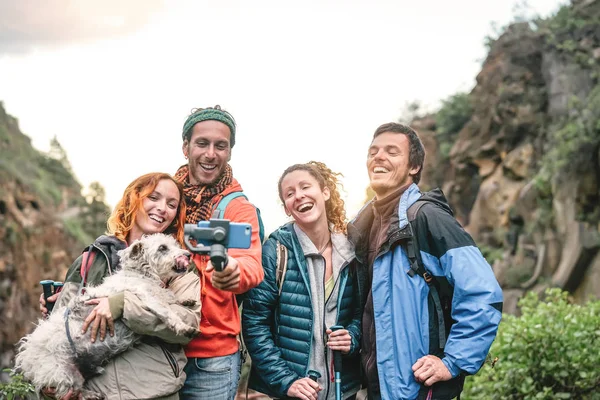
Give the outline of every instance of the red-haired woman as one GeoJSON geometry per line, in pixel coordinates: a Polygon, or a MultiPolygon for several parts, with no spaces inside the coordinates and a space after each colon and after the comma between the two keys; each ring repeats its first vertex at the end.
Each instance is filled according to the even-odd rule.
{"type": "MultiPolygon", "coordinates": [[[[178,399],[178,392],[185,380],[183,369],[187,361],[182,348],[190,339],[175,335],[153,314],[148,311],[135,295],[126,291],[112,297],[90,300],[87,304],[96,304],[87,321],[91,330],[91,340],[96,340],[98,334],[101,341],[112,332],[113,321],[119,318],[135,332],[145,335],[141,343],[112,359],[105,367],[105,372],[88,380],[85,385],[87,389],[104,394],[107,399],[178,399]]],[[[117,252],[145,234],[162,233],[173,235],[182,245],[185,220],[185,203],[182,186],[169,175],[164,173],[149,173],[134,180],[126,189],[108,221],[108,234],[100,236],[72,265],[67,273],[63,289],[57,297],[54,310],[66,306],[82,286],[82,276],[85,276],[85,285],[99,285],[104,278],[120,268],[117,252]]],[[[200,298],[200,282],[196,273],[189,273],[169,283],[169,287],[179,298],[200,298]]],[[[189,326],[200,326],[200,305],[191,308],[175,305],[170,306],[189,326]]],[[[40,300],[42,313],[48,313],[42,296],[40,300]]],[[[66,399],[75,399],[79,394],[70,392],[66,399]]],[[[53,394],[50,387],[44,394],[53,394]]]]}

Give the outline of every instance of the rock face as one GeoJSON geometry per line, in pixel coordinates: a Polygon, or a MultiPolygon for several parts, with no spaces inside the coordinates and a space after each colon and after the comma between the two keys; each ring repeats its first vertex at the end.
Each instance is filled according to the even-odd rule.
{"type": "MultiPolygon", "coordinates": [[[[600,85],[600,2],[576,1],[560,10],[556,16],[539,22],[536,31],[527,22],[510,25],[491,47],[470,97],[473,108],[471,118],[456,135],[447,164],[437,165],[432,172],[426,164],[423,178],[428,187],[441,186],[449,200],[457,218],[473,236],[488,258],[509,299],[507,311],[517,313],[517,300],[527,290],[541,290],[547,286],[557,286],[572,292],[579,302],[593,296],[600,299],[600,234],[600,85]]],[[[425,133],[426,156],[440,162],[438,149],[443,146],[436,142],[436,119],[434,115],[414,122],[417,131],[425,133]]]]}
{"type": "Polygon", "coordinates": [[[49,186],[62,192],[62,199],[55,204],[45,200],[28,185],[37,176],[26,171],[16,175],[11,165],[11,155],[18,153],[26,153],[30,169],[35,157],[43,157],[31,147],[30,140],[19,131],[16,119],[8,115],[0,102],[0,239],[0,319],[0,369],[9,366],[14,355],[14,344],[34,327],[34,322],[39,316],[37,300],[41,292],[40,279],[62,280],[68,268],[82,248],[76,239],[66,231],[63,221],[57,218],[58,213],[65,211],[66,204],[73,203],[73,198],[79,196],[80,187],[67,187],[51,181],[49,186]]]}

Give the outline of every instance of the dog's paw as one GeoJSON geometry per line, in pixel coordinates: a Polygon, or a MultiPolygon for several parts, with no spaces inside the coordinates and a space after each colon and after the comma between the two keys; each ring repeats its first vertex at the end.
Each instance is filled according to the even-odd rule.
{"type": "Polygon", "coordinates": [[[199,335],[200,333],[199,329],[185,325],[179,328],[178,330],[179,334],[180,334],[188,338],[193,338],[199,335]]]}
{"type": "Polygon", "coordinates": [[[185,335],[187,336],[185,337],[194,338],[200,335],[200,331],[201,330],[193,328],[195,329],[191,329],[189,335],[185,335]]]}
{"type": "Polygon", "coordinates": [[[178,302],[181,305],[187,307],[192,307],[196,305],[197,303],[198,302],[194,299],[185,299],[187,300],[182,300],[178,302]]]}

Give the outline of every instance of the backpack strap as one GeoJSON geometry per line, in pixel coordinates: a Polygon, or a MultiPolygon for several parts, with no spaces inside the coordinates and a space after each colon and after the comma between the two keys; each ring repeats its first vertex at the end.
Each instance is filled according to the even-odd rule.
{"type": "Polygon", "coordinates": [[[408,222],[408,228],[410,232],[409,238],[405,241],[404,246],[406,253],[410,263],[410,267],[406,273],[411,277],[417,275],[421,276],[427,284],[429,288],[431,296],[435,306],[438,321],[439,339],[439,345],[440,349],[444,349],[447,339],[443,308],[441,302],[436,279],[430,272],[426,270],[421,261],[419,251],[411,224],[417,217],[418,213],[423,205],[428,201],[418,200],[410,206],[407,211],[408,222]]]}
{"type": "Polygon", "coordinates": [[[276,260],[277,265],[276,274],[276,282],[278,289],[279,295],[281,295],[282,288],[285,275],[287,271],[287,259],[288,251],[287,247],[283,245],[277,240],[277,250],[276,248],[277,256],[276,260]]]}
{"type": "Polygon", "coordinates": [[[223,219],[224,214],[227,207],[230,201],[236,198],[241,197],[247,198],[244,193],[240,191],[235,191],[237,192],[232,192],[222,197],[219,201],[216,207],[213,212],[213,218],[223,219]]]}
{"type": "Polygon", "coordinates": [[[87,275],[91,266],[96,255],[93,251],[93,244],[88,247],[88,249],[82,254],[82,262],[80,272],[81,277],[81,281],[79,291],[80,295],[85,293],[85,288],[87,281],[87,275]]]}
{"type": "MultiPolygon", "coordinates": [[[[213,212],[212,218],[222,219],[224,218],[224,214],[227,207],[231,200],[233,200],[239,197],[243,197],[248,200],[247,196],[241,191],[235,191],[237,192],[232,192],[222,197],[217,204],[213,212]]],[[[254,206],[256,210],[258,219],[259,230],[259,234],[261,245],[264,241],[264,226],[259,207],[254,206]]]]}

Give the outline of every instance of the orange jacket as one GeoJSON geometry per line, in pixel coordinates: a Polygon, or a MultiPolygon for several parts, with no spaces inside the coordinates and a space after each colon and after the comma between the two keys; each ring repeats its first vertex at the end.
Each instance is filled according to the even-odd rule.
{"type": "MultiPolygon", "coordinates": [[[[230,201],[222,218],[235,222],[251,223],[252,227],[251,247],[247,249],[229,249],[227,254],[238,261],[240,273],[240,282],[239,289],[234,292],[222,291],[212,286],[211,281],[212,272],[206,272],[207,263],[210,259],[208,255],[194,255],[193,259],[201,275],[202,283],[201,300],[202,304],[200,328],[201,334],[190,342],[185,348],[186,357],[206,358],[229,355],[239,350],[237,336],[240,331],[240,317],[235,294],[243,293],[256,286],[262,282],[264,275],[261,260],[262,252],[259,234],[259,226],[256,208],[243,197],[238,197],[230,201]]],[[[230,186],[213,199],[213,210],[224,195],[242,190],[241,186],[234,178],[230,186]]]]}

